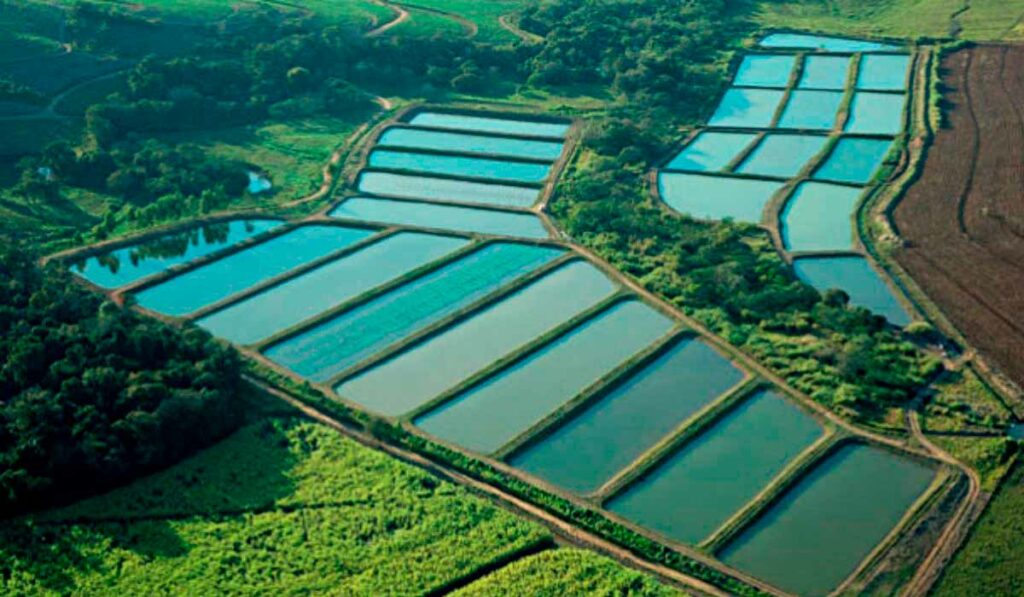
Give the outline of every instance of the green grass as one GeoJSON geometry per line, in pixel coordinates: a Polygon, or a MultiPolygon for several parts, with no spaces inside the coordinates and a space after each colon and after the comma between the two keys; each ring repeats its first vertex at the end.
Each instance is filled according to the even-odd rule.
{"type": "Polygon", "coordinates": [[[938,436],[933,435],[928,438],[934,443],[978,472],[981,477],[981,487],[983,491],[993,491],[1013,464],[1013,459],[1008,457],[1007,449],[1010,440],[1002,437],[939,436],[938,436]]]}
{"type": "Polygon", "coordinates": [[[407,4],[403,0],[401,4],[429,8],[457,15],[475,24],[478,29],[476,39],[483,42],[491,42],[502,43],[516,41],[518,38],[499,24],[499,17],[517,12],[531,2],[527,0],[492,0],[488,1],[472,0],[410,0],[407,4]]]}
{"type": "Polygon", "coordinates": [[[928,402],[924,411],[925,428],[930,431],[993,431],[1002,430],[1010,424],[1012,416],[999,399],[971,368],[951,372],[932,386],[936,393],[928,402]]]}
{"type": "Polygon", "coordinates": [[[290,419],[269,419],[249,425],[215,446],[167,470],[111,493],[26,520],[14,520],[0,527],[0,558],[6,570],[0,577],[0,594],[147,594],[421,594],[443,586],[532,545],[551,541],[548,532],[425,472],[357,444],[321,425],[290,419]]]}
{"type": "Polygon", "coordinates": [[[968,541],[947,568],[932,594],[938,597],[958,597],[966,595],[1013,596],[1024,594],[1024,497],[1024,461],[1016,466],[1004,485],[995,496],[969,537],[968,541]]]}
{"type": "Polygon", "coordinates": [[[452,597],[531,596],[596,595],[626,595],[659,597],[682,596],[681,592],[659,583],[649,576],[623,567],[609,558],[579,549],[566,548],[547,551],[521,559],[477,581],[454,593],[452,597]]]}
{"type": "Polygon", "coordinates": [[[1024,0],[894,0],[834,0],[827,2],[816,0],[760,0],[755,7],[755,20],[766,28],[792,28],[843,35],[869,35],[914,38],[922,36],[945,38],[958,33],[961,38],[973,40],[1003,40],[1024,39],[1024,0]],[[958,15],[954,23],[953,16],[969,4],[969,9],[958,15]]]}

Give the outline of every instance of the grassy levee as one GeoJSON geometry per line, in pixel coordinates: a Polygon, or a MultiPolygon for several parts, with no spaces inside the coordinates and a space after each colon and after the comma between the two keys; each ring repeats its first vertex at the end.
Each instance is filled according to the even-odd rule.
{"type": "Polygon", "coordinates": [[[409,282],[431,273],[485,247],[493,241],[486,240],[477,240],[438,259],[423,265],[385,283],[341,303],[330,309],[279,332],[251,346],[255,351],[262,352],[275,345],[288,340],[304,332],[314,328],[399,287],[409,282]]]}
{"type": "Polygon", "coordinates": [[[679,424],[676,428],[644,452],[589,496],[594,501],[602,505],[644,478],[662,464],[666,462],[702,433],[712,427],[733,408],[759,390],[768,387],[764,380],[748,372],[741,381],[679,424]]]}
{"type": "Polygon", "coordinates": [[[330,378],[324,385],[334,387],[357,375],[399,355],[409,349],[443,333],[491,307],[496,305],[533,282],[538,280],[569,262],[579,259],[577,255],[569,252],[493,290],[481,298],[433,323],[418,329],[402,340],[398,341],[354,364],[330,378]]]}
{"type": "MultiPolygon", "coordinates": [[[[796,89],[795,84],[791,78],[789,84],[783,91],[783,95],[773,114],[772,118],[769,124],[766,128],[773,130],[791,130],[789,129],[781,129],[779,126],[781,119],[791,100],[796,89]]],[[[797,70],[796,66],[793,71],[797,70]]]]}
{"type": "Polygon", "coordinates": [[[836,117],[834,130],[841,132],[845,129],[849,119],[854,96],[856,92],[856,83],[859,76],[860,66],[862,58],[862,54],[856,53],[851,56],[851,64],[848,72],[842,99],[838,108],[836,117]]]}
{"type": "Polygon", "coordinates": [[[736,171],[758,148],[768,134],[768,131],[761,131],[756,133],[754,140],[746,147],[735,156],[722,168],[721,173],[737,175],[736,171]]]}
{"type": "Polygon", "coordinates": [[[436,397],[399,418],[400,420],[411,421],[435,409],[465,393],[505,369],[539,351],[552,342],[570,333],[582,324],[599,316],[616,304],[634,297],[635,296],[622,288],[608,297],[555,327],[512,352],[500,358],[436,397]]]}
{"type": "Polygon", "coordinates": [[[696,337],[693,331],[681,326],[677,326],[650,345],[617,366],[584,389],[578,394],[546,415],[495,451],[491,456],[500,460],[505,460],[520,451],[542,440],[560,427],[562,423],[580,414],[590,406],[598,402],[631,376],[638,373],[682,339],[696,337]]]}

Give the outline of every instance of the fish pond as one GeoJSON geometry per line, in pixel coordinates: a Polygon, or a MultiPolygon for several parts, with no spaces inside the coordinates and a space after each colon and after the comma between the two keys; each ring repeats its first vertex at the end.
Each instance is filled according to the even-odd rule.
{"type": "Polygon", "coordinates": [[[845,137],[840,139],[824,162],[815,172],[813,177],[820,180],[828,180],[858,184],[865,184],[871,181],[875,173],[883,163],[892,146],[892,142],[887,139],[845,137]]]}
{"type": "Polygon", "coordinates": [[[823,135],[768,134],[764,138],[736,170],[736,173],[784,178],[794,177],[813,159],[824,149],[828,138],[823,135]]]}
{"type": "Polygon", "coordinates": [[[748,146],[758,137],[755,133],[739,133],[706,131],[701,133],[671,160],[664,168],[668,170],[714,172],[722,170],[728,165],[748,146]]]}
{"type": "Polygon", "coordinates": [[[804,60],[802,74],[797,87],[803,89],[811,89],[841,91],[845,89],[849,73],[851,58],[847,56],[823,56],[809,55],[804,60]]]}
{"type": "Polygon", "coordinates": [[[563,142],[513,138],[397,127],[386,129],[377,142],[378,147],[396,147],[477,154],[491,156],[530,158],[553,161],[559,157],[564,147],[563,142]]]}
{"type": "Polygon", "coordinates": [[[875,134],[882,135],[894,135],[899,133],[903,127],[904,106],[906,95],[899,93],[886,93],[859,91],[854,94],[849,117],[844,130],[849,133],[875,134]]]}
{"type": "Polygon", "coordinates": [[[757,128],[767,128],[772,124],[776,110],[784,96],[784,92],[780,90],[748,88],[732,88],[727,91],[709,122],[709,126],[757,128]]]}
{"type": "Polygon", "coordinates": [[[466,131],[513,135],[548,137],[563,137],[568,133],[569,123],[535,121],[509,118],[485,117],[460,114],[429,112],[420,112],[410,120],[410,124],[418,126],[462,130],[466,131]]]}
{"type": "Polygon", "coordinates": [[[866,55],[861,58],[856,85],[857,89],[872,90],[899,91],[906,89],[910,62],[910,55],[866,55]]]}
{"type": "Polygon", "coordinates": [[[790,251],[835,251],[850,250],[853,245],[853,225],[852,218],[863,190],[859,188],[814,182],[804,182],[799,185],[787,202],[781,216],[782,235],[786,249],[790,251]]]}
{"type": "Polygon", "coordinates": [[[798,277],[822,292],[831,289],[841,289],[849,295],[851,305],[866,308],[875,313],[884,316],[894,325],[903,326],[910,322],[910,317],[895,297],[893,292],[870,265],[864,257],[856,255],[827,257],[807,257],[794,260],[793,266],[798,277]]]}
{"type": "Polygon", "coordinates": [[[898,50],[898,46],[848,38],[805,34],[783,33],[773,33],[762,39],[759,45],[765,48],[804,49],[831,52],[881,52],[898,50]]]}
{"type": "Polygon", "coordinates": [[[844,95],[843,92],[799,89],[792,92],[778,124],[779,128],[823,130],[829,130],[833,128],[844,95]]]}
{"type": "Polygon", "coordinates": [[[549,163],[540,163],[498,160],[486,158],[451,155],[443,155],[390,150],[375,150],[369,155],[368,166],[378,168],[419,171],[431,174],[504,180],[519,182],[540,182],[547,177],[550,167],[549,163]]]}
{"type": "Polygon", "coordinates": [[[747,54],[743,59],[733,80],[733,85],[740,87],[764,87],[785,88],[788,84],[795,61],[795,55],[767,55],[747,54]]]}
{"type": "Polygon", "coordinates": [[[465,181],[461,180],[370,171],[364,171],[359,178],[359,187],[360,192],[403,198],[459,202],[510,207],[528,208],[538,199],[539,188],[465,181]]]}
{"type": "Polygon", "coordinates": [[[730,177],[664,172],[659,175],[659,189],[662,200],[674,210],[700,219],[719,220],[730,218],[739,221],[754,223],[760,222],[763,209],[768,202],[783,186],[782,182],[730,177]]]}
{"type": "Polygon", "coordinates": [[[345,200],[328,214],[332,217],[367,221],[377,223],[463,231],[488,235],[497,235],[527,238],[547,238],[549,234],[539,218],[533,214],[410,201],[360,197],[345,200]]]}

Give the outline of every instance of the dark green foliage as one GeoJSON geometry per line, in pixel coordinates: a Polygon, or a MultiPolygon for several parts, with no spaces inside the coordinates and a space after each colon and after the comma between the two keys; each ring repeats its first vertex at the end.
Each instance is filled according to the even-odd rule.
{"type": "Polygon", "coordinates": [[[131,478],[141,472],[168,464],[226,434],[240,422],[241,413],[235,402],[240,370],[236,355],[196,328],[180,332],[161,323],[121,309],[72,283],[67,274],[52,267],[38,270],[19,247],[0,248],[0,516],[87,491],[93,491],[131,478]]]}

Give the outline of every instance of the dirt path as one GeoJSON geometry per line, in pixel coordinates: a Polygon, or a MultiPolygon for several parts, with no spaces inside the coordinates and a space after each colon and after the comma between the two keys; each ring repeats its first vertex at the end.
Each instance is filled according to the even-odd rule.
{"type": "Polygon", "coordinates": [[[60,92],[51,98],[48,104],[35,113],[10,116],[0,116],[0,121],[7,121],[27,119],[65,119],[69,117],[56,111],[55,108],[68,94],[84,86],[100,81],[113,78],[121,75],[128,71],[131,67],[126,67],[89,79],[74,84],[60,92]]]}
{"type": "Polygon", "coordinates": [[[406,21],[410,18],[410,13],[402,7],[392,4],[383,0],[370,0],[375,4],[386,8],[394,12],[395,18],[371,30],[364,34],[365,37],[374,37],[382,34],[406,21]]]}
{"type": "Polygon", "coordinates": [[[525,43],[530,44],[541,43],[544,39],[542,36],[528,32],[522,29],[511,20],[512,15],[503,15],[498,18],[500,26],[517,37],[525,43]]]}

